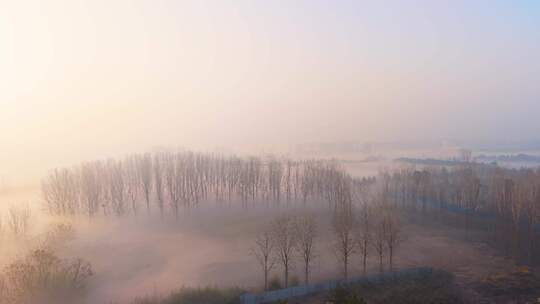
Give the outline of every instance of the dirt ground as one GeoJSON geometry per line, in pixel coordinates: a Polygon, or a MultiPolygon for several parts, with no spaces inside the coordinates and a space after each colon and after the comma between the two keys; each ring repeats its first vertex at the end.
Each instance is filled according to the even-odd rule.
{"type": "MultiPolygon", "coordinates": [[[[500,276],[500,274],[508,274],[518,269],[513,261],[502,256],[492,248],[485,243],[472,240],[471,233],[466,234],[464,230],[457,229],[433,222],[428,223],[408,218],[403,220],[405,238],[401,244],[397,253],[396,260],[397,268],[402,268],[427,266],[446,271],[454,275],[454,288],[460,293],[466,303],[527,303],[518,301],[514,302],[507,297],[503,299],[489,296],[479,293],[477,286],[489,276],[500,276]]],[[[309,304],[324,303],[325,295],[317,295],[295,300],[291,303],[305,303],[309,304]]],[[[375,271],[376,261],[371,260],[371,271],[375,271]]]]}

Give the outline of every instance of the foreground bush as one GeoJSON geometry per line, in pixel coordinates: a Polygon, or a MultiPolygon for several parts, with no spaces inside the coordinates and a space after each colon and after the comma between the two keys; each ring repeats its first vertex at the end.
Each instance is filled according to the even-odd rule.
{"type": "Polygon", "coordinates": [[[272,277],[269,283],[268,290],[270,290],[270,291],[282,289],[283,287],[279,278],[280,277],[272,277]]]}
{"type": "Polygon", "coordinates": [[[55,255],[52,251],[45,249],[38,249],[33,251],[27,256],[6,266],[0,275],[0,304],[38,304],[53,303],[57,304],[68,303],[72,303],[81,297],[84,292],[86,280],[93,274],[90,264],[82,260],[78,259],[71,261],[62,260],[55,255]]]}
{"type": "Polygon", "coordinates": [[[423,275],[416,278],[410,278],[390,280],[379,284],[359,284],[347,289],[350,293],[362,298],[368,303],[381,304],[392,304],[396,303],[409,304],[417,303],[434,304],[457,304],[464,303],[461,295],[454,284],[452,274],[442,271],[433,271],[432,273],[423,275]]]}
{"type": "Polygon", "coordinates": [[[339,304],[366,304],[366,302],[355,292],[346,288],[339,286],[338,287],[329,293],[328,298],[326,302],[328,303],[339,304]]]}
{"type": "Polygon", "coordinates": [[[230,288],[224,289],[207,287],[205,288],[184,288],[172,293],[167,297],[163,298],[156,296],[150,296],[148,297],[135,299],[131,304],[233,304],[240,303],[240,295],[245,292],[238,288],[230,288]]]}

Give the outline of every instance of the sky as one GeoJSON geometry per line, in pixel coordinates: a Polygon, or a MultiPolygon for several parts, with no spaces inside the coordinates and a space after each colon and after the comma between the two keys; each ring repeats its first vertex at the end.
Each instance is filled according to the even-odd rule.
{"type": "Polygon", "coordinates": [[[538,140],[540,103],[540,1],[241,1],[136,1],[114,0],[16,1],[0,0],[0,176],[35,174],[57,165],[72,164],[82,160],[142,151],[164,146],[206,149],[244,147],[260,147],[322,141],[493,140],[538,140]]]}

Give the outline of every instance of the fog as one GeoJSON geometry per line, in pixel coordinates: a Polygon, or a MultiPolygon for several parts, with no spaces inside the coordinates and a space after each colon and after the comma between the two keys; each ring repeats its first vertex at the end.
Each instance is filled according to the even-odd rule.
{"type": "MultiPolygon", "coordinates": [[[[71,259],[81,258],[92,265],[93,273],[85,282],[86,293],[80,303],[128,303],[137,296],[166,294],[184,286],[238,287],[252,292],[264,290],[260,267],[253,253],[254,242],[278,218],[310,215],[319,229],[312,281],[321,282],[343,277],[335,243],[339,209],[348,210],[357,241],[362,208],[373,208],[376,218],[402,232],[404,240],[395,254],[396,268],[430,265],[453,273],[463,287],[490,272],[523,264],[536,269],[537,240],[540,151],[540,5],[529,1],[467,1],[406,3],[402,1],[145,1],[30,0],[0,2],[0,299],[8,266],[32,260],[27,255],[47,246],[49,234],[69,232],[71,236],[52,249],[57,270],[72,271],[71,259]],[[457,248],[455,262],[444,260],[451,248],[457,248]]],[[[356,250],[350,266],[351,276],[378,272],[383,266],[382,252],[378,260],[372,243],[366,271],[356,250]]],[[[290,274],[302,282],[303,274],[299,258],[290,274]]],[[[393,269],[392,255],[383,257],[389,271],[393,269]]],[[[276,266],[271,275],[282,277],[281,267],[276,266]]]]}
{"type": "Polygon", "coordinates": [[[446,4],[423,1],[416,6],[402,3],[303,1],[296,2],[160,1],[47,1],[3,2],[0,8],[0,66],[0,161],[4,178],[22,180],[31,175],[36,179],[52,167],[72,164],[84,160],[148,151],[161,146],[209,150],[289,151],[291,145],[308,142],[432,140],[436,142],[457,140],[526,141],[536,140],[540,69],[539,7],[529,1],[516,3],[463,1],[446,4]]]}

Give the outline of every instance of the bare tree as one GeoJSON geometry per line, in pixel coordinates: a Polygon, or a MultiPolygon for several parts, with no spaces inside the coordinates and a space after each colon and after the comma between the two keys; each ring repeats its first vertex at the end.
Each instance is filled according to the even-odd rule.
{"type": "Polygon", "coordinates": [[[372,237],[372,245],[378,257],[379,261],[379,271],[382,273],[384,269],[383,262],[386,247],[387,229],[387,224],[386,220],[384,216],[379,213],[374,221],[372,237]]]}
{"type": "Polygon", "coordinates": [[[268,280],[270,272],[274,267],[276,263],[275,251],[274,242],[272,238],[271,232],[266,231],[257,236],[255,242],[255,246],[252,250],[252,253],[255,257],[257,261],[260,265],[263,271],[264,279],[264,289],[267,290],[268,288],[268,280]]]}
{"type": "Polygon", "coordinates": [[[14,236],[25,236],[28,230],[31,216],[31,211],[28,205],[20,207],[13,206],[9,208],[8,215],[8,221],[7,219],[8,226],[14,236]]]}
{"type": "Polygon", "coordinates": [[[150,214],[151,207],[150,206],[150,196],[152,188],[152,159],[150,154],[146,153],[138,158],[138,175],[140,179],[141,186],[143,191],[147,209],[147,213],[150,214]]]}
{"type": "Polygon", "coordinates": [[[362,258],[363,273],[366,274],[367,263],[367,259],[372,240],[371,223],[371,209],[367,203],[363,203],[359,212],[359,216],[357,234],[358,248],[362,258]]]}
{"type": "Polygon", "coordinates": [[[520,238],[519,231],[520,221],[525,210],[526,202],[527,199],[525,185],[521,184],[523,183],[516,182],[512,180],[512,194],[510,202],[510,213],[512,225],[513,238],[513,247],[515,256],[518,257],[520,246],[520,238]]]}
{"type": "Polygon", "coordinates": [[[294,223],[292,218],[288,216],[284,216],[275,220],[272,225],[272,237],[276,252],[278,260],[281,265],[283,269],[284,277],[284,281],[285,287],[288,287],[289,272],[293,265],[294,251],[296,244],[296,239],[294,231],[294,223]]]}
{"type": "Polygon", "coordinates": [[[335,236],[335,241],[333,245],[336,254],[343,267],[342,269],[344,278],[348,279],[348,269],[351,257],[355,252],[357,248],[357,244],[355,241],[353,231],[355,227],[355,220],[352,208],[341,206],[336,211],[334,214],[333,224],[333,228],[335,236]]]}
{"type": "Polygon", "coordinates": [[[295,219],[295,227],[297,242],[297,246],[298,250],[303,260],[305,285],[309,284],[309,277],[311,270],[312,263],[314,258],[314,252],[315,248],[314,243],[317,236],[317,226],[314,217],[307,215],[303,215],[305,216],[300,216],[295,219]]]}
{"type": "Polygon", "coordinates": [[[160,212],[161,218],[165,217],[164,216],[164,192],[163,177],[162,166],[163,168],[162,160],[163,156],[160,154],[155,155],[153,163],[153,172],[154,188],[156,196],[157,202],[160,212]]]}
{"type": "Polygon", "coordinates": [[[396,214],[396,210],[388,206],[385,211],[385,213],[383,221],[386,245],[388,250],[388,254],[389,270],[392,271],[393,269],[393,260],[395,252],[398,246],[402,240],[402,235],[401,224],[397,215],[396,214]]]}
{"type": "Polygon", "coordinates": [[[125,197],[130,201],[133,214],[137,216],[138,208],[138,201],[140,192],[139,188],[140,180],[139,173],[137,169],[137,158],[133,156],[128,156],[124,161],[123,172],[125,183],[124,190],[125,188],[125,197]]]}
{"type": "Polygon", "coordinates": [[[92,163],[88,163],[81,166],[80,173],[80,178],[81,202],[85,209],[87,215],[91,218],[96,215],[99,211],[99,206],[103,193],[103,189],[99,174],[99,168],[100,164],[97,162],[92,163]]]}
{"type": "Polygon", "coordinates": [[[125,193],[126,183],[124,179],[122,164],[121,162],[113,160],[107,161],[107,171],[109,179],[109,187],[110,197],[112,205],[113,210],[117,216],[121,216],[125,214],[126,210],[125,205],[125,193]]]}
{"type": "Polygon", "coordinates": [[[538,176],[534,178],[532,187],[531,192],[531,197],[528,201],[526,215],[527,223],[528,245],[527,254],[530,266],[534,261],[534,255],[535,241],[536,237],[535,236],[534,227],[537,226],[540,219],[540,177],[538,176]]]}
{"type": "Polygon", "coordinates": [[[181,160],[181,155],[167,154],[164,166],[165,174],[165,186],[168,191],[169,200],[175,216],[178,220],[179,212],[179,204],[184,191],[184,183],[181,160]]]}
{"type": "Polygon", "coordinates": [[[68,215],[66,214],[74,215],[78,210],[78,181],[76,176],[70,169],[55,169],[45,178],[43,180],[41,184],[42,196],[46,203],[49,213],[59,215],[68,215]]]}

